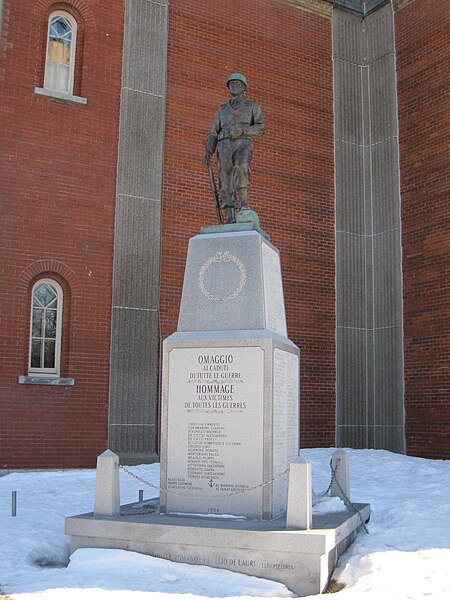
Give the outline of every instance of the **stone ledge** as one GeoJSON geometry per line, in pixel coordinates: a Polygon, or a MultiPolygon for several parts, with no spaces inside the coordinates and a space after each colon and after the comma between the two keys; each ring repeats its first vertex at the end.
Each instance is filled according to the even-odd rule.
{"type": "Polygon", "coordinates": [[[394,0],[393,3],[393,5],[394,11],[398,11],[405,7],[413,1],[414,0],[394,0]]]}
{"type": "Polygon", "coordinates": [[[238,222],[234,223],[227,224],[207,225],[200,227],[200,235],[209,234],[220,234],[227,233],[246,232],[255,231],[259,233],[268,240],[270,241],[270,236],[259,227],[251,222],[238,222]]]}
{"type": "Polygon", "coordinates": [[[75,386],[75,379],[70,377],[48,377],[32,376],[18,375],[18,383],[21,384],[44,385],[57,386],[75,386]]]}
{"type": "Polygon", "coordinates": [[[284,3],[290,4],[295,6],[298,8],[310,13],[318,15],[318,16],[330,18],[332,10],[332,6],[329,2],[322,0],[283,0],[284,3]]]}
{"type": "Polygon", "coordinates": [[[45,88],[35,87],[34,90],[34,94],[46,96],[75,103],[86,105],[87,103],[87,98],[77,96],[70,94],[68,94],[54,90],[50,90],[45,88]]]}

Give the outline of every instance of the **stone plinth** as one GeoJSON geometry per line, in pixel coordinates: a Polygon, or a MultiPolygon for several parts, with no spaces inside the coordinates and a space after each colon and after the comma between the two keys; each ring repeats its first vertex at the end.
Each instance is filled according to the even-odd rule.
{"type": "Polygon", "coordinates": [[[266,329],[287,338],[286,321],[279,254],[276,248],[256,231],[197,235],[190,240],[189,245],[177,332],[251,330],[266,329]]]}

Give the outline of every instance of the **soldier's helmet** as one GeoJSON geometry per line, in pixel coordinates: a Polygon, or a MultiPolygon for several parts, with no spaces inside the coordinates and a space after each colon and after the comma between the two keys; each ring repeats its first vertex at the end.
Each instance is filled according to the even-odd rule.
{"type": "Polygon", "coordinates": [[[229,87],[229,83],[234,80],[237,80],[243,82],[245,86],[245,89],[247,89],[247,82],[246,78],[242,73],[236,72],[230,75],[227,80],[227,87],[229,87]]]}

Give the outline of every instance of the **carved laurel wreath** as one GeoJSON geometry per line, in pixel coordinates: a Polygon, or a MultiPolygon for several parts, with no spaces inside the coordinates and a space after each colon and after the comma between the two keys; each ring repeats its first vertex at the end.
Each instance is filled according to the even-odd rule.
{"type": "Polygon", "coordinates": [[[239,258],[227,251],[223,252],[218,251],[215,255],[211,256],[201,267],[198,278],[199,286],[204,296],[209,300],[214,302],[229,301],[237,297],[241,292],[246,282],[247,275],[245,266],[239,258]],[[219,263],[221,262],[233,262],[238,267],[240,275],[240,279],[236,288],[231,292],[225,296],[221,297],[213,294],[208,290],[205,284],[205,276],[208,269],[213,263],[219,263]]]}

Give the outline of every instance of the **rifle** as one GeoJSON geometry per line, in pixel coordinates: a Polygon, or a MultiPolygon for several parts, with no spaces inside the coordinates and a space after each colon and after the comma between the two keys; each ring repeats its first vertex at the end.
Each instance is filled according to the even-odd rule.
{"type": "Polygon", "coordinates": [[[222,215],[220,209],[220,204],[219,197],[215,180],[214,174],[209,155],[207,153],[205,156],[205,162],[208,168],[210,179],[211,187],[217,214],[218,224],[223,224],[223,220],[222,215]]]}

